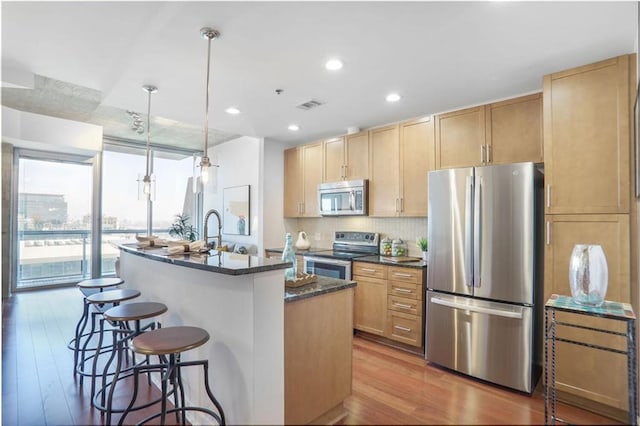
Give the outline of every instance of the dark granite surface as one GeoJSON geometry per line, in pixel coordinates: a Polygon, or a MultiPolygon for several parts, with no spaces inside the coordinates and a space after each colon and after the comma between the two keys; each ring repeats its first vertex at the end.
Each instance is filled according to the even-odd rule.
{"type": "MultiPolygon", "coordinates": [[[[298,249],[294,247],[294,248],[296,255],[303,255],[308,254],[312,252],[325,251],[332,251],[332,249],[331,248],[327,248],[313,247],[313,246],[308,249],[304,250],[302,250],[298,249]]],[[[278,248],[271,248],[265,249],[265,252],[269,252],[282,254],[282,253],[284,249],[285,248],[282,247],[278,248]]]]}
{"type": "Polygon", "coordinates": [[[137,243],[122,243],[115,245],[120,249],[136,255],[163,262],[198,269],[229,275],[241,275],[250,274],[274,270],[286,269],[290,263],[283,262],[277,258],[266,258],[227,252],[219,252],[212,249],[209,254],[187,253],[169,255],[165,248],[138,248],[137,243]]]}
{"type": "Polygon", "coordinates": [[[395,266],[414,268],[418,269],[427,267],[426,261],[421,260],[417,260],[414,262],[395,262],[386,260],[381,256],[375,255],[371,255],[373,256],[359,257],[353,260],[363,262],[381,264],[395,266]]]}
{"type": "Polygon", "coordinates": [[[308,284],[295,288],[285,287],[285,303],[289,303],[295,301],[325,294],[350,288],[355,287],[357,282],[353,281],[349,281],[327,277],[321,276],[317,276],[317,282],[308,284]]]}

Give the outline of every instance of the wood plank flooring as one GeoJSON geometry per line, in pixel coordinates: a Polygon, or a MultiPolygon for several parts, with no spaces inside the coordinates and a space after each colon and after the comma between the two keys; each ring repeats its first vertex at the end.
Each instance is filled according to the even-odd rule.
{"type": "MultiPolygon", "coordinates": [[[[354,341],[352,395],[344,402],[349,414],[341,423],[346,425],[367,424],[541,424],[544,420],[544,405],[541,395],[528,396],[484,383],[428,364],[420,357],[356,337],[354,341]]],[[[90,405],[88,380],[82,388],[73,374],[73,354],[66,346],[81,312],[82,297],[75,287],[21,293],[2,302],[2,424],[23,426],[42,425],[102,425],[105,419],[90,405]]],[[[558,415],[579,424],[615,424],[613,420],[572,407],[559,404],[558,415]]],[[[150,413],[148,409],[136,412],[127,418],[127,423],[137,421],[150,413]]],[[[149,400],[158,396],[158,389],[143,386],[147,391],[140,397],[149,400]]],[[[124,384],[119,396],[122,402],[131,390],[130,384],[124,384]]],[[[114,424],[120,418],[116,414],[113,419],[114,424]]]]}

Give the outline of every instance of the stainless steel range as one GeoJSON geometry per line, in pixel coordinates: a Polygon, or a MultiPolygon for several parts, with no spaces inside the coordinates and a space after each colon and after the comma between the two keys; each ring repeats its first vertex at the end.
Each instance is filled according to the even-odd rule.
{"type": "Polygon", "coordinates": [[[379,234],[370,232],[340,231],[335,233],[333,244],[333,251],[325,251],[311,252],[303,256],[304,262],[304,271],[308,273],[336,278],[352,280],[352,260],[359,257],[374,255],[378,254],[379,246],[379,234]]]}

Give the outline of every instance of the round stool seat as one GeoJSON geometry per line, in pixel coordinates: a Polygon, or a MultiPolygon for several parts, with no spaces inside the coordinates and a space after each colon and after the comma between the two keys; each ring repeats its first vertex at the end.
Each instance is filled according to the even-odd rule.
{"type": "Polygon", "coordinates": [[[117,289],[119,290],[114,290],[92,294],[86,298],[89,303],[95,304],[116,303],[135,298],[141,295],[140,291],[132,289],[117,289]]]}
{"type": "Polygon", "coordinates": [[[129,321],[145,319],[160,315],[166,312],[168,309],[165,304],[153,302],[142,302],[138,303],[131,303],[118,306],[108,309],[103,315],[107,320],[114,321],[129,321]]]}
{"type": "Polygon", "coordinates": [[[163,328],[147,332],[142,335],[136,337],[132,340],[131,347],[137,353],[149,355],[158,355],[171,354],[183,352],[200,346],[208,341],[210,337],[207,331],[201,328],[188,326],[176,326],[163,328]]]}
{"type": "Polygon", "coordinates": [[[125,282],[120,278],[111,278],[99,278],[84,280],[78,283],[77,286],[78,287],[86,289],[99,289],[117,286],[125,282]]]}

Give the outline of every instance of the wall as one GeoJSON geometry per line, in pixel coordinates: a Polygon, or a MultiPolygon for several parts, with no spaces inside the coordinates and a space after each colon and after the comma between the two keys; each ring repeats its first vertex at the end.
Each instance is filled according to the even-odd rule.
{"type": "Polygon", "coordinates": [[[14,260],[14,254],[11,250],[13,238],[12,236],[10,219],[11,209],[11,195],[13,167],[13,145],[6,143],[2,143],[2,168],[1,172],[2,202],[0,220],[0,225],[2,232],[2,239],[0,247],[0,255],[2,259],[1,267],[2,285],[2,298],[4,299],[10,295],[11,262],[14,260]]]}
{"type": "MultiPolygon", "coordinates": [[[[223,215],[223,189],[236,186],[250,185],[250,236],[222,234],[223,241],[229,241],[260,246],[260,229],[262,220],[260,218],[259,197],[261,190],[259,181],[260,169],[260,156],[262,140],[250,137],[241,137],[209,148],[209,155],[213,164],[218,164],[219,168],[212,168],[211,177],[203,192],[203,213],[214,208],[223,215]]],[[[217,235],[217,225],[213,216],[209,219],[209,236],[217,235]]]]}
{"type": "MultiPolygon", "coordinates": [[[[360,231],[379,232],[381,239],[387,237],[394,239],[400,238],[406,241],[409,255],[417,257],[421,256],[421,251],[415,244],[416,237],[427,237],[427,218],[378,218],[358,216],[351,217],[288,219],[284,219],[286,232],[291,232],[294,236],[294,242],[299,231],[305,231],[312,242],[312,248],[331,248],[335,231],[360,231]]],[[[282,243],[275,246],[281,247],[282,243]]]]}
{"type": "Polygon", "coordinates": [[[282,217],[283,219],[284,157],[284,152],[289,146],[275,141],[265,140],[264,147],[264,154],[262,163],[263,177],[261,180],[263,183],[263,205],[264,209],[263,216],[263,245],[260,249],[259,253],[263,253],[264,248],[284,247],[285,226],[282,217]]]}

